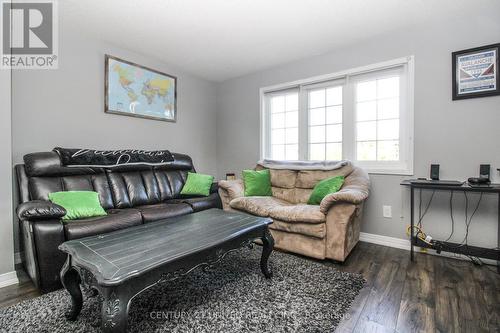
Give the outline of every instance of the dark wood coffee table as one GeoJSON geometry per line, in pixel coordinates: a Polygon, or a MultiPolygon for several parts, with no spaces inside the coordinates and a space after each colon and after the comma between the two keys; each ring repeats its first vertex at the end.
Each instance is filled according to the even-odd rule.
{"type": "Polygon", "coordinates": [[[106,332],[126,332],[128,311],[131,300],[143,291],[157,284],[175,280],[199,268],[211,268],[222,260],[228,253],[245,246],[251,246],[256,239],[262,239],[263,245],[260,267],[266,278],[271,278],[272,272],[268,266],[268,259],[273,249],[274,241],[267,227],[272,223],[271,219],[215,209],[200,212],[104,234],[65,242],[58,248],[69,255],[61,273],[61,281],[72,297],[72,307],[66,314],[67,320],[76,320],[81,310],[83,301],[80,286],[80,282],[100,293],[103,299],[102,306],[102,329],[106,332]]]}

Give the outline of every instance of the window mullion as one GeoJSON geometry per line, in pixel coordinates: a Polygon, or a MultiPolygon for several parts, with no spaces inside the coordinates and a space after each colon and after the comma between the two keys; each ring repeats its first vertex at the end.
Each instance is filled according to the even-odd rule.
{"type": "Polygon", "coordinates": [[[308,116],[307,105],[308,103],[307,90],[301,87],[299,89],[299,160],[308,160],[309,153],[308,150],[308,125],[309,121],[308,116]]]}
{"type": "Polygon", "coordinates": [[[350,80],[347,76],[343,91],[343,145],[342,143],[343,158],[353,161],[355,160],[355,125],[356,127],[355,118],[355,109],[354,92],[353,85],[350,80]]]}

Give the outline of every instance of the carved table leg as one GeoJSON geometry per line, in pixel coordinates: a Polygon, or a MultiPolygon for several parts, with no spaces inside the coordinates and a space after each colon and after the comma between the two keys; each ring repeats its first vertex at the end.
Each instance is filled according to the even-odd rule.
{"type": "Polygon", "coordinates": [[[101,312],[102,320],[102,332],[126,332],[129,306],[129,298],[128,293],[125,293],[113,288],[103,288],[102,292],[103,300],[101,312]]]}
{"type": "Polygon", "coordinates": [[[266,278],[271,278],[272,276],[272,272],[268,265],[268,260],[273,250],[274,246],[274,240],[269,230],[267,229],[266,229],[262,238],[263,246],[262,254],[260,264],[262,272],[266,278]]]}
{"type": "Polygon", "coordinates": [[[71,266],[71,256],[68,255],[66,262],[61,271],[60,276],[62,284],[69,293],[71,295],[72,303],[71,309],[65,313],[66,319],[73,321],[77,318],[82,308],[83,299],[79,283],[80,277],[76,269],[71,266]]]}

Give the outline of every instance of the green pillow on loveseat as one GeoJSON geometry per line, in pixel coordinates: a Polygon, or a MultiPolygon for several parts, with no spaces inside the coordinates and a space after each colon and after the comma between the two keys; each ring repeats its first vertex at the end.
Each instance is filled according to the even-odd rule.
{"type": "Polygon", "coordinates": [[[270,171],[267,169],[258,171],[250,170],[242,170],[242,176],[244,183],[244,196],[272,196],[272,193],[270,177],[270,171]]]}

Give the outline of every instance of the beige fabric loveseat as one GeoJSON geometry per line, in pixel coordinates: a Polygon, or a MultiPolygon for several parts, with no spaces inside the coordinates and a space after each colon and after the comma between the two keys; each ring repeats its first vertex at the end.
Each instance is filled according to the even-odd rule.
{"type": "Polygon", "coordinates": [[[273,218],[274,223],[270,225],[271,232],[275,240],[275,247],[284,250],[320,259],[327,258],[343,262],[359,239],[360,225],[363,203],[369,195],[370,180],[366,172],[347,161],[322,163],[318,162],[287,162],[261,161],[255,169],[260,170],[266,168],[270,170],[273,197],[245,197],[243,181],[239,179],[230,181],[223,180],[219,181],[219,193],[225,210],[237,210],[260,216],[273,218]],[[345,176],[345,182],[340,191],[326,196],[319,205],[306,205],[314,186],[321,180],[340,175],[345,176]]]}

